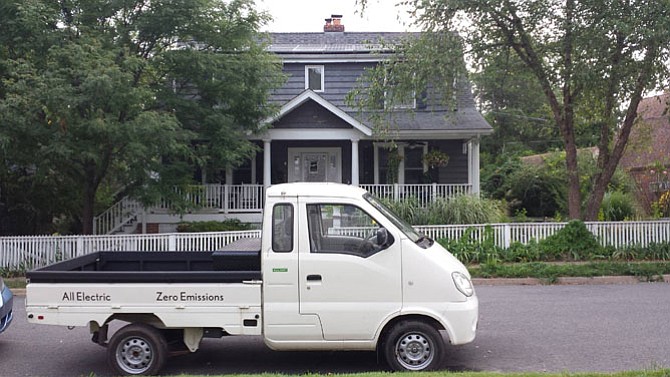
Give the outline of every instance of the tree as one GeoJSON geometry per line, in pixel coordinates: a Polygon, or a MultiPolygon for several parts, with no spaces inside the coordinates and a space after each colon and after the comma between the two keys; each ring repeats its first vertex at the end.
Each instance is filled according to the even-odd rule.
{"type": "Polygon", "coordinates": [[[0,143],[5,135],[24,143],[5,155],[5,171],[21,166],[36,180],[49,180],[57,188],[77,193],[78,205],[70,206],[79,211],[83,233],[91,233],[96,199],[102,186],[123,190],[149,203],[161,193],[171,192],[176,184],[186,185],[192,181],[194,167],[234,165],[250,154],[254,146],[245,139],[246,133],[260,131],[258,124],[274,110],[267,103],[269,91],[281,83],[281,69],[273,56],[265,51],[258,30],[268,17],[255,11],[251,0],[166,0],[160,1],[122,0],[103,2],[92,0],[58,1],[14,2],[6,6],[15,18],[11,27],[15,35],[27,35],[31,38],[9,38],[0,74],[4,77],[0,101],[3,118],[0,143]],[[22,160],[15,152],[19,149],[27,152],[22,160]],[[52,46],[35,53],[35,46],[52,46]],[[44,22],[31,22],[37,13],[44,22]]]}
{"type": "MultiPolygon", "coordinates": [[[[585,219],[595,219],[604,194],[625,148],[631,128],[636,120],[639,101],[646,92],[661,87],[667,78],[670,40],[670,1],[620,0],[409,0],[400,2],[411,8],[415,22],[428,32],[435,33],[458,31],[467,47],[467,54],[473,62],[479,62],[503,49],[512,49],[540,87],[551,112],[554,123],[560,134],[566,154],[566,166],[568,173],[568,208],[570,218],[581,218],[580,174],[577,165],[576,127],[581,120],[598,126],[598,143],[599,150],[598,169],[586,206],[585,219]]],[[[425,65],[442,64],[432,60],[425,65]]],[[[422,65],[416,65],[415,69],[420,70],[422,65]]]]}
{"type": "Polygon", "coordinates": [[[494,137],[482,138],[482,152],[500,160],[507,156],[526,153],[544,153],[560,146],[560,136],[551,121],[551,113],[545,101],[541,88],[511,49],[501,49],[492,53],[482,60],[470,75],[474,88],[474,95],[478,99],[479,107],[494,130],[494,137]]]}

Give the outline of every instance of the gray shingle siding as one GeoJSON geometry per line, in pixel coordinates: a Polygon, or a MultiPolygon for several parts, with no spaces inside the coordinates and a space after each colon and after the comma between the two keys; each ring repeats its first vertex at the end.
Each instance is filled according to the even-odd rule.
{"type": "Polygon", "coordinates": [[[276,122],[275,121],[274,127],[279,129],[286,128],[337,128],[348,129],[353,127],[334,114],[313,101],[308,101],[297,110],[287,114],[276,122]]]}
{"type": "Polygon", "coordinates": [[[448,184],[460,184],[468,182],[468,155],[463,153],[463,144],[466,140],[442,140],[438,141],[429,141],[429,149],[437,149],[449,155],[449,161],[446,166],[438,168],[437,177],[436,176],[438,182],[448,184]]]}
{"type": "Polygon", "coordinates": [[[346,111],[353,110],[346,106],[345,101],[346,96],[357,84],[357,80],[362,74],[366,66],[370,67],[373,63],[332,63],[320,64],[298,63],[286,63],[284,66],[284,73],[288,76],[287,81],[283,87],[275,91],[271,97],[271,101],[278,104],[282,104],[287,102],[301,93],[305,90],[305,67],[308,65],[324,65],[324,91],[317,93],[322,97],[336,106],[341,108],[346,111]]]}

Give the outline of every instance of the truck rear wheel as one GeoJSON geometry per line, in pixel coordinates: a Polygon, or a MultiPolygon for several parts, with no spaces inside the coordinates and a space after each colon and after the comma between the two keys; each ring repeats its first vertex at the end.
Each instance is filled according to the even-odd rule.
{"type": "Polygon", "coordinates": [[[437,369],[443,364],[444,346],[442,337],[438,330],[428,324],[418,321],[405,321],[397,324],[388,334],[382,347],[385,359],[389,366],[396,371],[424,371],[437,369]]]}
{"type": "Polygon", "coordinates": [[[116,332],[112,337],[109,343],[107,353],[107,358],[110,365],[118,374],[125,375],[154,375],[158,373],[165,363],[168,357],[168,349],[166,340],[159,330],[151,326],[143,324],[129,324],[116,332]]]}

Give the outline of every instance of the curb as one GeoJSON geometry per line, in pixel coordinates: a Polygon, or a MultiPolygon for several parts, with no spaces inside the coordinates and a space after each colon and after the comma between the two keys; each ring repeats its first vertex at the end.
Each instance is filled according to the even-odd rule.
{"type": "MultiPolygon", "coordinates": [[[[554,283],[545,279],[531,278],[472,278],[474,286],[498,286],[521,285],[616,285],[645,283],[649,282],[645,278],[633,276],[599,276],[595,277],[558,277],[554,283]]],[[[663,279],[656,282],[670,283],[670,275],[663,275],[663,279]]]]}

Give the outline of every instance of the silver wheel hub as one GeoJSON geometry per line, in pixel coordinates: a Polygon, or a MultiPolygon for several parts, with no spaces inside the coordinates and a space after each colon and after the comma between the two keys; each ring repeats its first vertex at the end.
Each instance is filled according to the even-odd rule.
{"type": "Polygon", "coordinates": [[[420,370],[426,368],[433,359],[434,355],[432,346],[427,337],[419,333],[409,333],[400,338],[396,344],[396,357],[398,362],[405,368],[409,370],[420,370]]]}
{"type": "Polygon", "coordinates": [[[116,351],[117,364],[125,371],[130,374],[140,374],[148,370],[153,359],[153,351],[151,346],[145,339],[138,337],[132,337],[119,344],[116,351]]]}

